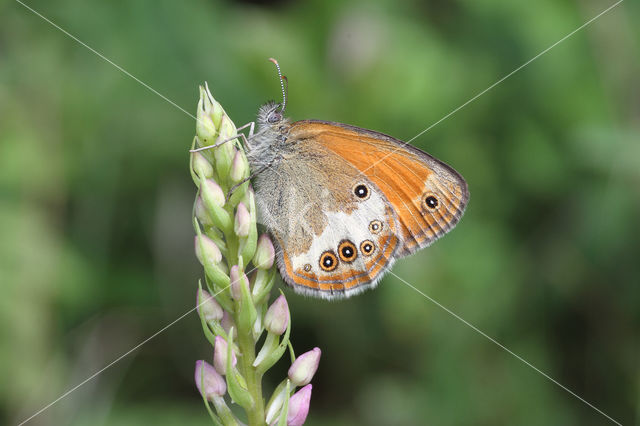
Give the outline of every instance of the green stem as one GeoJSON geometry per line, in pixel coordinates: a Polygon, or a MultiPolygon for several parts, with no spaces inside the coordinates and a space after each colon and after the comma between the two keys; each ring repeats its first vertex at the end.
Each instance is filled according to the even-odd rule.
{"type": "MultiPolygon", "coordinates": [[[[262,395],[262,375],[257,372],[255,367],[252,365],[255,359],[255,342],[250,328],[246,330],[238,328],[238,347],[242,355],[239,360],[240,368],[241,372],[247,383],[247,388],[253,398],[255,405],[248,413],[248,418],[249,426],[261,426],[265,424],[265,420],[264,403],[262,395]]],[[[239,324],[238,315],[236,315],[236,324],[239,324]]]]}

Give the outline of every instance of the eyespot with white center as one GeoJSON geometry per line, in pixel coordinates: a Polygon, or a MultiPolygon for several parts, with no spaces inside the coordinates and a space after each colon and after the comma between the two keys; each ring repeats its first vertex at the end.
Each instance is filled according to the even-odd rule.
{"type": "Polygon", "coordinates": [[[433,210],[437,209],[439,205],[439,201],[438,200],[435,196],[431,194],[427,194],[424,199],[424,204],[429,210],[433,210]]]}
{"type": "Polygon", "coordinates": [[[338,247],[338,253],[341,260],[347,263],[353,262],[357,257],[357,252],[356,247],[351,241],[347,240],[343,240],[338,247]]]}
{"type": "Polygon", "coordinates": [[[323,271],[330,272],[336,269],[338,265],[338,259],[333,251],[329,250],[323,252],[320,257],[319,264],[323,271]]]}
{"type": "Polygon", "coordinates": [[[377,234],[382,230],[383,226],[382,222],[378,220],[374,220],[370,222],[369,227],[369,231],[374,234],[377,234]]]}
{"type": "Polygon", "coordinates": [[[354,186],[353,191],[354,195],[360,200],[364,200],[368,199],[370,195],[370,191],[368,187],[364,184],[361,183],[354,186]]]}
{"type": "Polygon", "coordinates": [[[369,240],[364,240],[360,245],[360,250],[364,256],[370,256],[374,251],[375,250],[375,246],[373,242],[369,240]]]}

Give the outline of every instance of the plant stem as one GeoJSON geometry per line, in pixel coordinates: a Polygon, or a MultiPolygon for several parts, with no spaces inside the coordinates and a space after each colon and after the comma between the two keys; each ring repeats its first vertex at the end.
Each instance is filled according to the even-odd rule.
{"type": "MultiPolygon", "coordinates": [[[[240,360],[241,372],[247,383],[247,388],[251,395],[255,404],[253,409],[248,411],[248,421],[250,426],[261,426],[265,424],[264,402],[262,395],[262,389],[261,376],[252,365],[255,359],[255,343],[251,329],[245,330],[238,328],[238,346],[242,356],[240,360]]],[[[236,318],[236,324],[239,323],[238,318],[236,318]]]]}

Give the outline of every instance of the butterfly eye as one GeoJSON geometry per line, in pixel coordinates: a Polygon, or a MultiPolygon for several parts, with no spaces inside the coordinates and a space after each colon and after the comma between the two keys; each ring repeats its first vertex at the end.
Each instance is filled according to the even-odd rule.
{"type": "Polygon", "coordinates": [[[343,240],[340,244],[338,248],[338,252],[341,260],[345,262],[350,263],[356,259],[357,255],[356,249],[355,245],[351,242],[347,240],[343,240]]]}
{"type": "Polygon", "coordinates": [[[338,260],[336,256],[333,252],[329,250],[322,253],[320,257],[320,265],[321,269],[327,272],[331,272],[331,271],[335,270],[338,265],[338,260]]]}
{"type": "Polygon", "coordinates": [[[369,189],[366,185],[362,184],[357,184],[353,189],[355,196],[363,200],[368,199],[370,193],[369,189]]]}
{"type": "Polygon", "coordinates": [[[425,198],[425,204],[429,209],[433,210],[437,208],[439,204],[438,199],[432,195],[430,195],[425,198]]]}
{"type": "Polygon", "coordinates": [[[379,233],[382,229],[383,225],[379,220],[374,220],[370,222],[369,227],[369,231],[374,234],[375,234],[379,233]]]}
{"type": "Polygon", "coordinates": [[[282,119],[282,115],[278,112],[276,111],[274,111],[270,113],[267,119],[268,122],[271,123],[276,123],[282,119]]]}
{"type": "Polygon", "coordinates": [[[361,243],[360,248],[361,252],[366,256],[368,256],[372,254],[374,250],[375,247],[373,242],[369,240],[365,240],[361,243]]]}

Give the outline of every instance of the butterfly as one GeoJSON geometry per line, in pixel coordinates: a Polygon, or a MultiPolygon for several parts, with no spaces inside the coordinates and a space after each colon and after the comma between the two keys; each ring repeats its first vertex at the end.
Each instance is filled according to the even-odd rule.
{"type": "Polygon", "coordinates": [[[283,115],[286,104],[286,94],[279,65],[273,60],[278,70],[283,96],[283,103],[269,102],[260,108],[257,117],[258,130],[245,141],[248,146],[247,157],[252,168],[259,222],[265,225],[272,237],[276,251],[276,263],[284,281],[298,293],[328,299],[346,298],[376,286],[395,261],[428,246],[448,232],[459,222],[469,199],[468,185],[462,176],[451,167],[419,149],[385,134],[341,123],[317,120],[291,121],[283,115]]]}

